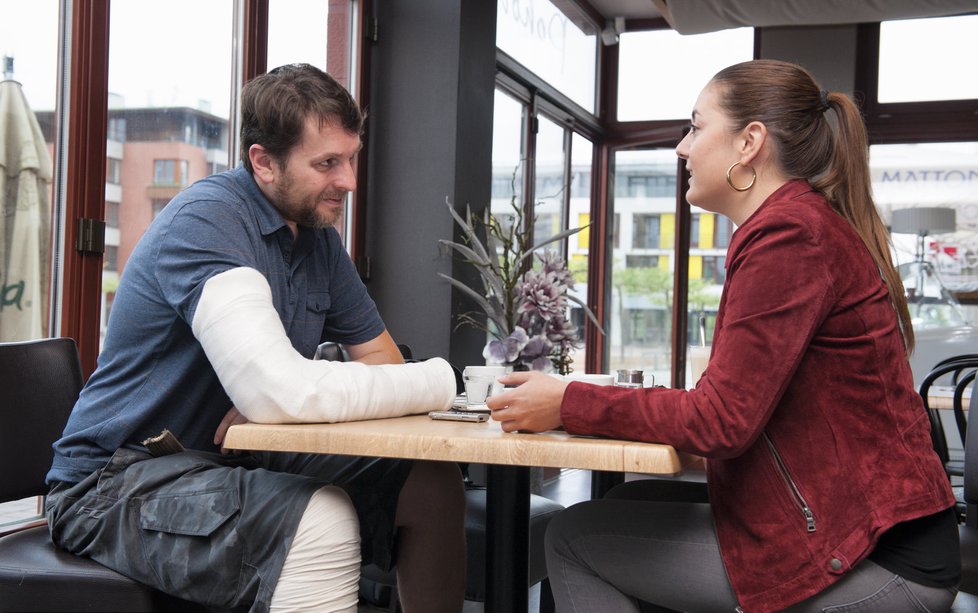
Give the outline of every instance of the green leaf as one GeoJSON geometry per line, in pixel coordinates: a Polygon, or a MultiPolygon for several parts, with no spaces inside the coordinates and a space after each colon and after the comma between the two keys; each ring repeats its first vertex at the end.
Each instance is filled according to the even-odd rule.
{"type": "Polygon", "coordinates": [[[446,197],[446,204],[451,215],[457,224],[462,228],[463,232],[470,243],[473,249],[479,252],[481,259],[488,262],[490,259],[483,246],[471,222],[471,210],[467,205],[466,210],[467,220],[463,220],[456,212],[449,199],[446,197]]]}
{"type": "Polygon", "coordinates": [[[439,243],[455,250],[465,257],[468,262],[481,268],[489,268],[489,262],[487,261],[469,247],[456,242],[443,239],[439,239],[439,243]]]}
{"type": "Polygon", "coordinates": [[[584,302],[575,296],[569,293],[565,294],[567,299],[572,301],[581,306],[588,317],[597,327],[603,336],[605,333],[600,323],[585,302],[584,302]]]}
{"type": "Polygon", "coordinates": [[[500,315],[497,310],[493,308],[488,299],[478,292],[450,276],[439,272],[438,275],[444,278],[455,287],[474,300],[484,311],[493,323],[503,328],[504,320],[500,315]]]}
{"type": "Polygon", "coordinates": [[[565,230],[533,246],[520,257],[519,260],[521,262],[527,258],[532,256],[537,250],[547,245],[567,238],[583,230],[589,226],[584,226],[582,227],[565,230]]]}

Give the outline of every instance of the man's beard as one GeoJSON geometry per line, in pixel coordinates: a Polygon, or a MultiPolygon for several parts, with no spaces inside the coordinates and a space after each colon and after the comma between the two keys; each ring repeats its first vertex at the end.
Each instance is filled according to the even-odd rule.
{"type": "Polygon", "coordinates": [[[287,220],[292,221],[298,225],[315,229],[319,229],[331,227],[342,217],[343,209],[333,209],[321,210],[318,205],[325,199],[337,199],[345,197],[347,192],[343,191],[330,192],[326,191],[310,196],[301,197],[297,200],[294,191],[294,180],[288,172],[282,174],[279,185],[275,187],[274,197],[271,202],[287,220]]]}

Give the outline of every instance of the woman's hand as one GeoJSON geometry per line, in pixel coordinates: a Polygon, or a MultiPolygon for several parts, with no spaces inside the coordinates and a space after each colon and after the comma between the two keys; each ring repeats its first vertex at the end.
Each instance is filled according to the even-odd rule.
{"type": "Polygon", "coordinates": [[[492,411],[492,418],[500,422],[503,430],[508,432],[517,431],[538,432],[555,429],[561,425],[560,408],[563,396],[568,383],[552,376],[539,372],[515,372],[500,378],[499,381],[506,385],[518,385],[518,387],[508,390],[501,394],[490,396],[485,403],[492,411]]]}
{"type": "Polygon", "coordinates": [[[227,432],[230,426],[249,422],[235,407],[231,407],[219,425],[215,433],[214,439],[214,443],[221,446],[220,452],[224,455],[232,453],[224,447],[223,443],[227,432]]]}

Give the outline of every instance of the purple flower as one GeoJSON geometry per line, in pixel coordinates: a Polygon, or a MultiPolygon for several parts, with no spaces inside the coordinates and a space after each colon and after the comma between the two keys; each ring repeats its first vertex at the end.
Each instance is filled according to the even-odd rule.
{"type": "Polygon", "coordinates": [[[545,320],[549,320],[558,315],[562,314],[566,308],[566,287],[557,282],[557,275],[552,272],[537,271],[531,270],[524,275],[523,279],[517,288],[521,296],[521,303],[518,313],[523,314],[537,315],[545,320]]]}
{"type": "Polygon", "coordinates": [[[549,372],[553,371],[553,361],[549,355],[544,355],[535,359],[531,362],[530,367],[533,370],[545,372],[549,372]]]}
{"type": "Polygon", "coordinates": [[[550,372],[556,368],[565,373],[569,367],[570,352],[581,345],[577,327],[570,322],[567,316],[569,307],[568,292],[574,285],[573,277],[566,266],[566,262],[553,251],[538,255],[540,266],[525,272],[514,287],[517,305],[513,330],[507,337],[489,341],[482,354],[489,363],[525,365],[535,370],[550,372]]]}
{"type": "Polygon", "coordinates": [[[486,345],[483,352],[483,356],[488,362],[500,364],[510,364],[515,362],[528,343],[529,338],[525,330],[518,325],[511,334],[505,338],[491,341],[486,345]]]}
{"type": "Polygon", "coordinates": [[[531,369],[549,372],[552,368],[551,354],[554,348],[553,344],[545,335],[541,334],[531,338],[524,349],[521,355],[521,360],[524,364],[528,364],[531,369]]]}
{"type": "Polygon", "coordinates": [[[538,335],[529,339],[523,350],[522,356],[524,361],[529,360],[531,361],[541,356],[548,356],[551,352],[553,348],[553,343],[544,335],[538,335]]]}
{"type": "Polygon", "coordinates": [[[538,256],[542,264],[542,271],[547,274],[553,274],[553,282],[557,285],[570,289],[574,287],[574,282],[573,277],[569,271],[565,261],[554,251],[548,251],[538,256]]]}
{"type": "Polygon", "coordinates": [[[552,319],[548,328],[547,335],[552,342],[557,343],[569,342],[576,345],[577,339],[577,328],[561,314],[552,319]]]}

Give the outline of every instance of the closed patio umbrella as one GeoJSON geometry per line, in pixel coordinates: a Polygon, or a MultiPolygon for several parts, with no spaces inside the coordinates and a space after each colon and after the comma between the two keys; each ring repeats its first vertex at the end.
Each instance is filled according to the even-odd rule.
{"type": "Polygon", "coordinates": [[[52,162],[36,117],[29,107],[20,83],[8,78],[0,82],[0,191],[2,211],[0,215],[0,341],[27,340],[46,336],[50,270],[50,192],[52,177],[52,162]]]}

